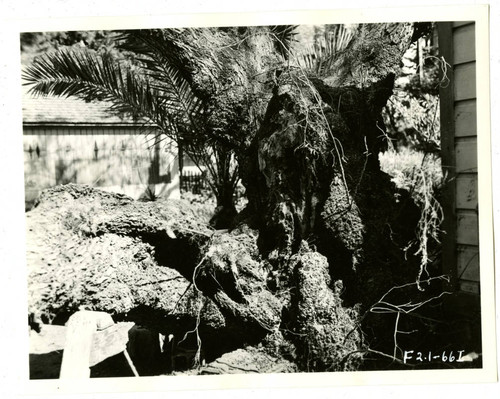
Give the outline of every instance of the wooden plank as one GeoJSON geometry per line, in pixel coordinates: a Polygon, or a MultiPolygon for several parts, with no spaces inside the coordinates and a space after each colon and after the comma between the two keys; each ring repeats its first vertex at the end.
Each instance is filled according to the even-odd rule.
{"type": "Polygon", "coordinates": [[[477,174],[459,174],[456,179],[456,207],[460,209],[465,209],[476,210],[478,206],[478,196],[477,198],[478,185],[477,174]]]}
{"type": "Polygon", "coordinates": [[[459,283],[459,287],[460,291],[468,293],[473,294],[479,295],[480,291],[478,282],[467,281],[465,280],[460,280],[459,283]]]}
{"type": "Polygon", "coordinates": [[[452,24],[454,28],[466,25],[474,24],[476,22],[474,21],[455,21],[457,22],[453,22],[453,24],[452,24]]]}
{"type": "Polygon", "coordinates": [[[475,62],[470,62],[472,63],[468,63],[457,65],[454,69],[454,95],[455,101],[457,101],[476,98],[476,67],[475,62]]]}
{"type": "Polygon", "coordinates": [[[124,336],[128,339],[128,330],[133,327],[133,323],[125,323],[115,328],[114,322],[109,314],[104,312],[84,311],[78,311],[69,318],[67,325],[66,339],[61,367],[60,376],[61,379],[90,378],[90,366],[94,365],[107,358],[125,350],[124,336]],[[122,333],[118,337],[117,333],[122,333]],[[121,349],[118,353],[115,351],[121,349]]]}
{"type": "Polygon", "coordinates": [[[475,137],[470,139],[462,139],[456,141],[455,149],[456,169],[456,173],[477,173],[477,140],[475,137]]]}
{"type": "Polygon", "coordinates": [[[463,245],[457,247],[457,268],[458,278],[460,279],[478,282],[480,281],[479,256],[479,248],[475,246],[461,246],[463,245]]]}
{"type": "Polygon", "coordinates": [[[60,379],[89,378],[90,376],[89,359],[90,357],[93,333],[96,329],[96,324],[91,312],[81,311],[72,315],[68,321],[68,326],[65,345],[61,367],[60,375],[60,379]]]}
{"type": "Polygon", "coordinates": [[[73,145],[76,150],[74,154],[73,153],[75,162],[76,161],[80,158],[82,151],[81,134],[81,130],[78,128],[73,128],[72,133],[72,139],[74,144],[73,145]]]}
{"type": "Polygon", "coordinates": [[[456,240],[457,244],[474,245],[479,245],[478,218],[476,213],[474,212],[459,210],[461,211],[457,211],[457,221],[456,240]]]}
{"type": "Polygon", "coordinates": [[[126,350],[127,343],[129,339],[129,330],[134,326],[134,322],[126,322],[124,323],[117,323],[101,331],[97,331],[93,336],[92,346],[90,355],[89,366],[92,367],[108,358],[118,354],[126,350]]]}
{"type": "Polygon", "coordinates": [[[456,102],[455,107],[454,113],[455,129],[455,137],[476,136],[477,134],[477,123],[476,100],[474,99],[468,100],[456,102]]]}
{"type": "MultiPolygon", "coordinates": [[[[442,195],[444,218],[442,226],[443,230],[447,233],[443,238],[442,243],[442,273],[450,276],[450,285],[443,288],[451,290],[456,289],[456,245],[455,241],[456,231],[455,200],[455,138],[454,133],[455,129],[454,106],[454,69],[449,67],[447,74],[450,84],[440,87],[441,150],[443,170],[449,178],[446,182],[442,190],[442,195]]],[[[440,45],[439,50],[440,55],[451,65],[453,57],[452,30],[452,22],[437,22],[438,37],[440,45]]],[[[442,70],[440,71],[440,78],[444,78],[442,70]]]]}
{"type": "Polygon", "coordinates": [[[475,61],[476,57],[475,40],[475,24],[466,24],[468,25],[463,25],[455,29],[453,35],[454,35],[453,46],[454,46],[453,53],[453,61],[454,65],[455,65],[467,62],[475,61]]]}

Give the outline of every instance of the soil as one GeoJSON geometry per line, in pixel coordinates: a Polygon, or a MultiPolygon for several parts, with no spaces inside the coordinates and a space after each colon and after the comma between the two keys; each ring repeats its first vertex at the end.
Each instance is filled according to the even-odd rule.
{"type": "Polygon", "coordinates": [[[61,365],[66,333],[66,327],[54,325],[44,325],[39,333],[33,330],[30,333],[29,365],[30,379],[52,379],[59,378],[59,373],[61,365]]]}

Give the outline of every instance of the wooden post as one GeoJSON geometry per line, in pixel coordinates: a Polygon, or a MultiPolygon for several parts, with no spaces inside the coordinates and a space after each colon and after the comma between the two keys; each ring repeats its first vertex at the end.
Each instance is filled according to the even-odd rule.
{"type": "Polygon", "coordinates": [[[60,379],[90,378],[90,373],[89,362],[92,343],[93,335],[97,328],[94,313],[89,311],[79,311],[71,316],[68,322],[68,327],[60,374],[60,379]]]}
{"type": "MultiPolygon", "coordinates": [[[[442,71],[442,79],[448,79],[448,85],[440,84],[441,152],[443,173],[447,176],[446,181],[442,190],[442,203],[444,214],[444,219],[442,225],[442,230],[447,233],[442,237],[442,273],[450,276],[450,283],[445,285],[444,289],[448,291],[455,291],[457,287],[456,254],[456,208],[455,204],[456,182],[455,178],[456,172],[455,145],[454,90],[454,70],[452,66],[446,69],[446,77],[442,71]]],[[[437,24],[439,39],[439,48],[440,54],[449,65],[453,65],[453,28],[451,22],[441,22],[437,24]]]]}
{"type": "Polygon", "coordinates": [[[69,318],[67,326],[66,340],[61,367],[60,376],[61,379],[90,378],[90,366],[91,352],[93,347],[94,333],[98,330],[103,330],[114,325],[114,322],[109,314],[103,312],[83,311],[78,311],[69,318]]]}

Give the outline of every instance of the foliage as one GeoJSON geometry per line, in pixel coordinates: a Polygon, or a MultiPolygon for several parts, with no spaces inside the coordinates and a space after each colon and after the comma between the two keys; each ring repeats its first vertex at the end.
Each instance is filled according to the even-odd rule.
{"type": "Polygon", "coordinates": [[[424,195],[425,188],[419,184],[419,174],[425,174],[427,182],[428,180],[432,187],[438,188],[442,185],[443,177],[440,158],[435,154],[430,154],[419,151],[415,151],[407,147],[403,147],[398,150],[392,149],[380,154],[379,158],[382,170],[390,175],[393,181],[399,189],[404,189],[412,193],[414,198],[417,200],[424,195]]]}
{"type": "Polygon", "coordinates": [[[114,31],[97,30],[99,31],[70,31],[48,32],[23,32],[20,34],[21,56],[23,65],[29,65],[37,57],[48,52],[54,52],[60,49],[68,47],[84,47],[101,52],[112,51],[115,55],[119,54],[114,45],[114,31]]]}
{"type": "Polygon", "coordinates": [[[168,137],[174,139],[198,166],[204,166],[209,170],[210,184],[220,205],[233,207],[232,198],[238,179],[238,170],[233,149],[248,145],[251,132],[255,131],[265,109],[265,104],[270,94],[262,93],[271,69],[284,59],[271,50],[276,45],[284,53],[293,37],[293,27],[258,27],[252,28],[157,29],[115,32],[112,46],[99,46],[97,39],[94,46],[86,46],[83,39],[77,42],[78,34],[71,34],[67,42],[61,38],[66,34],[43,36],[26,34],[22,39],[25,47],[39,40],[78,44],[39,56],[25,70],[23,76],[33,93],[47,95],[74,96],[87,100],[108,101],[112,112],[127,113],[147,121],[168,137]]]}
{"type": "Polygon", "coordinates": [[[448,84],[446,73],[447,65],[442,59],[437,57],[437,47],[431,42],[431,30],[428,37],[421,38],[408,49],[403,60],[405,67],[396,81],[394,93],[383,111],[383,116],[389,137],[400,146],[407,146],[417,150],[433,153],[438,153],[440,148],[439,117],[439,86],[448,84]]]}
{"type": "Polygon", "coordinates": [[[420,268],[417,280],[418,289],[422,289],[420,282],[424,275],[428,275],[427,266],[434,260],[431,253],[432,243],[439,244],[440,228],[443,217],[443,211],[437,198],[444,179],[439,155],[440,147],[439,100],[438,91],[440,84],[446,84],[446,63],[435,55],[437,51],[430,38],[432,30],[426,29],[427,37],[420,38],[407,52],[404,59],[407,73],[402,74],[397,81],[395,92],[384,109],[383,116],[387,131],[388,151],[380,155],[381,168],[390,175],[397,187],[408,191],[420,209],[420,217],[416,231],[416,238],[407,245],[406,250],[416,247],[415,254],[420,256],[420,268]],[[440,69],[444,77],[440,80],[440,69]]]}
{"type": "MultiPolygon", "coordinates": [[[[118,110],[144,117],[177,140],[196,163],[206,160],[217,202],[232,204],[240,167],[250,203],[236,229],[188,233],[185,226],[170,226],[157,203],[130,204],[105,213],[96,238],[121,234],[145,241],[155,249],[155,259],[175,268],[194,288],[211,298],[226,319],[225,331],[243,340],[262,342],[265,336],[279,331],[287,342],[293,343],[295,351],[286,350],[303,370],[349,370],[357,368],[364,337],[357,331],[358,307],[347,309],[342,305],[343,284],[331,276],[348,268],[359,275],[359,293],[378,297],[378,284],[391,284],[393,267],[403,264],[403,255],[384,226],[408,215],[396,203],[388,176],[381,172],[377,156],[383,144],[379,113],[390,94],[398,62],[411,37],[411,24],[371,24],[361,27],[350,37],[346,27],[330,27],[323,41],[319,35],[305,65],[296,65],[289,48],[293,40],[293,28],[266,27],[150,30],[120,32],[121,48],[136,55],[132,60],[115,57],[97,53],[87,49],[73,49],[42,57],[27,72],[40,91],[77,95],[89,99],[94,96],[111,101],[118,110]],[[144,107],[135,99],[145,97],[144,107]],[[386,281],[374,281],[386,275],[386,281]]],[[[401,169],[401,185],[416,185],[413,196],[426,209],[431,209],[428,194],[434,171],[430,165],[428,174],[418,177],[418,169],[409,165],[416,160],[410,156],[395,166],[401,169]]],[[[421,237],[432,237],[433,218],[422,221],[421,237]]],[[[200,350],[199,311],[195,327],[185,334],[196,333],[196,344],[200,350]]],[[[77,216],[69,222],[87,228],[77,216]]],[[[354,278],[345,285],[357,286],[354,278]]],[[[202,210],[196,219],[202,225],[202,210]]],[[[403,226],[401,237],[408,238],[403,226]]],[[[355,300],[368,301],[360,295],[355,300]]]]}
{"type": "Polygon", "coordinates": [[[414,149],[430,153],[435,153],[439,152],[440,145],[439,122],[439,97],[435,95],[424,93],[415,98],[406,88],[396,91],[389,101],[384,111],[384,119],[392,141],[396,141],[398,147],[406,146],[414,149]]]}
{"type": "Polygon", "coordinates": [[[320,76],[324,76],[328,74],[338,53],[344,51],[352,38],[354,33],[352,29],[348,28],[344,25],[327,25],[320,31],[316,26],[313,44],[308,45],[297,54],[297,63],[309,73],[320,76]]]}
{"type": "Polygon", "coordinates": [[[74,95],[87,101],[95,100],[106,101],[111,104],[110,111],[119,112],[127,112],[137,117],[145,117],[152,121],[158,126],[166,130],[171,122],[167,117],[169,108],[174,113],[176,109],[176,105],[165,104],[160,100],[158,91],[152,87],[150,81],[137,73],[130,64],[120,63],[110,54],[99,56],[95,51],[80,49],[63,49],[58,52],[44,55],[27,68],[23,76],[27,84],[32,85],[30,92],[36,94],[64,96],[74,95]]]}

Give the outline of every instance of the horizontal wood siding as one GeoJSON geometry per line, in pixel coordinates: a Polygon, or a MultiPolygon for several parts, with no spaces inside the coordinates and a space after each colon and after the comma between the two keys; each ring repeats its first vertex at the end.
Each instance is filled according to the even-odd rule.
{"type": "Polygon", "coordinates": [[[478,197],[477,193],[478,187],[478,179],[476,173],[472,173],[470,174],[460,174],[456,179],[456,189],[457,193],[456,198],[456,208],[458,209],[477,210],[478,204],[478,197]]]}
{"type": "Polygon", "coordinates": [[[456,138],[455,145],[456,169],[457,179],[461,173],[477,173],[477,137],[470,137],[472,138],[462,139],[456,138]]]}
{"type": "Polygon", "coordinates": [[[457,229],[456,238],[457,244],[461,244],[474,245],[478,246],[479,242],[479,238],[477,230],[478,222],[477,212],[473,211],[465,210],[458,210],[457,213],[457,229]]]}
{"type": "Polygon", "coordinates": [[[475,61],[475,24],[469,24],[458,27],[454,30],[453,53],[453,57],[454,65],[471,62],[475,61]]]}
{"type": "Polygon", "coordinates": [[[470,100],[466,100],[455,103],[454,115],[455,121],[455,137],[477,136],[477,121],[476,102],[475,98],[470,100]]]}
{"type": "Polygon", "coordinates": [[[476,69],[475,62],[469,62],[471,63],[457,65],[454,70],[455,84],[454,89],[455,101],[474,99],[476,98],[476,69]]]}
{"type": "Polygon", "coordinates": [[[446,234],[443,240],[443,254],[444,270],[452,269],[453,286],[464,293],[480,294],[479,282],[480,272],[479,249],[478,216],[477,142],[475,36],[475,23],[470,21],[459,22],[439,24],[440,51],[452,68],[447,73],[450,80],[450,86],[441,89],[441,111],[443,164],[447,172],[449,181],[445,191],[443,208],[448,221],[445,225],[446,234]]]}
{"type": "Polygon", "coordinates": [[[146,135],[131,127],[67,126],[41,127],[26,126],[23,137],[25,176],[25,197],[27,208],[42,189],[71,182],[90,185],[111,191],[121,192],[136,198],[146,194],[148,189],[154,191],[156,195],[169,198],[179,198],[179,178],[176,145],[165,140],[155,146],[155,135],[146,135]]]}
{"type": "Polygon", "coordinates": [[[456,189],[457,247],[457,268],[459,288],[465,292],[479,294],[480,290],[479,283],[480,276],[479,257],[478,209],[477,202],[477,128],[476,105],[476,74],[475,51],[475,23],[455,26],[453,30],[454,53],[453,60],[454,67],[455,123],[456,189]]]}
{"type": "Polygon", "coordinates": [[[459,279],[472,281],[476,279],[479,272],[479,251],[477,246],[459,245],[457,247],[457,259],[458,275],[459,279]]]}

